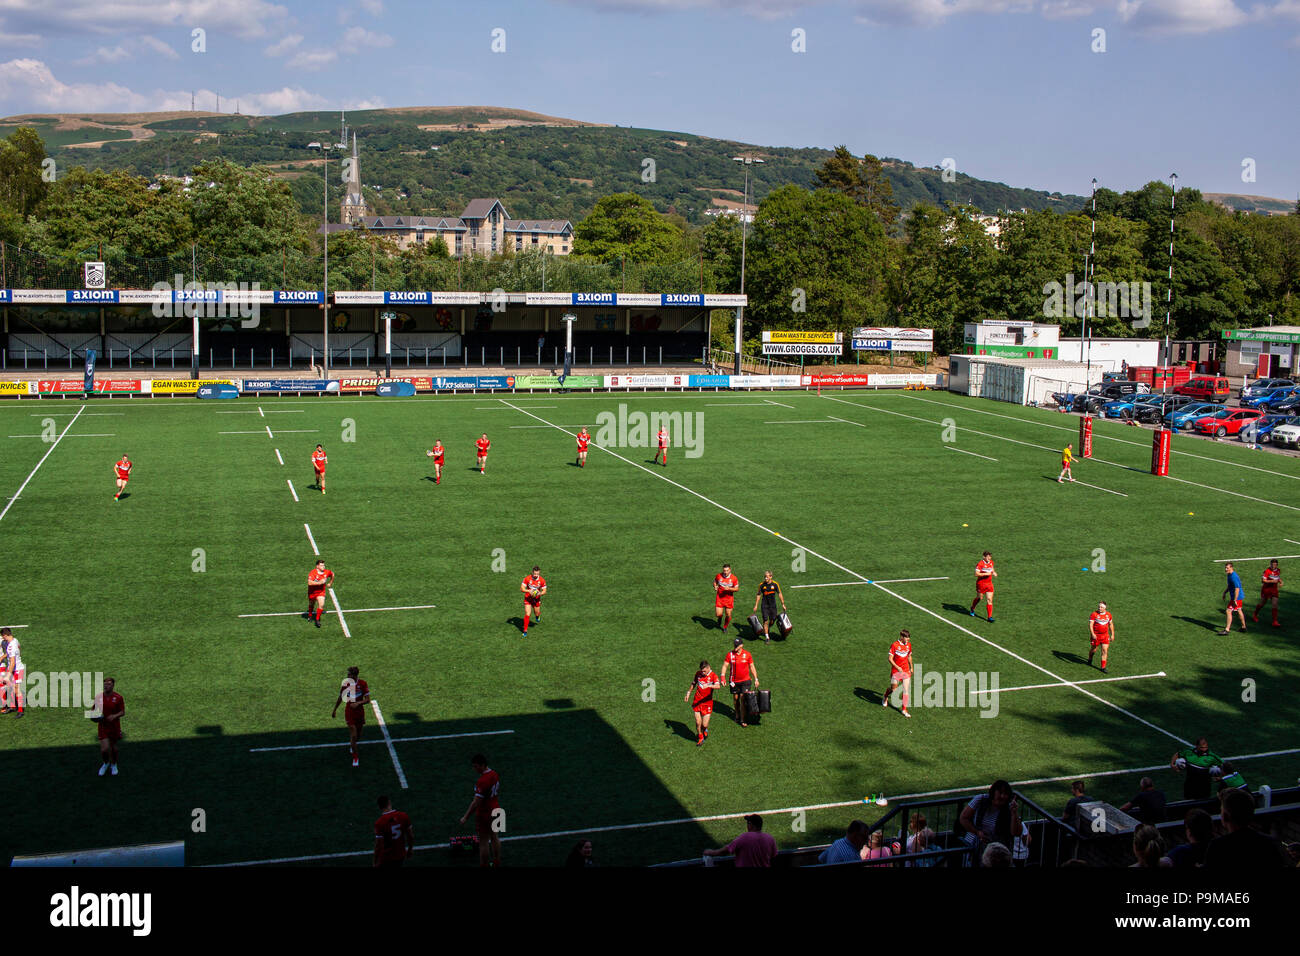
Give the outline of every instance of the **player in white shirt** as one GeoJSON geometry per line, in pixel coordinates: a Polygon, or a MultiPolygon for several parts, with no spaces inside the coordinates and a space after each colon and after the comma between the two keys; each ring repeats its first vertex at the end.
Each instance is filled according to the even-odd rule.
{"type": "Polygon", "coordinates": [[[1,714],[15,712],[18,717],[24,716],[25,702],[24,686],[25,668],[21,656],[20,644],[8,627],[0,628],[0,655],[4,660],[4,672],[1,714]]]}

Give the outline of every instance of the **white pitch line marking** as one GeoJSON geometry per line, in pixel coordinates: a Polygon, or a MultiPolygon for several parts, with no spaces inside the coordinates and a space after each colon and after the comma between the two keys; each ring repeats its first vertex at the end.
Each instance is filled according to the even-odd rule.
{"type": "Polygon", "coordinates": [[[402,789],[408,789],[408,782],[397,755],[394,745],[379,707],[377,701],[372,698],[371,705],[383,736],[402,789]]]}
{"type": "Polygon", "coordinates": [[[864,424],[843,419],[832,416],[827,416],[832,420],[845,423],[854,425],[860,427],[868,427],[864,425],[864,424]]]}
{"type": "Polygon", "coordinates": [[[897,579],[871,580],[802,585],[792,585],[790,589],[835,587],[844,586],[861,586],[878,584],[920,582],[946,580],[950,580],[946,575],[942,577],[928,577],[897,579]]]}
{"type": "MultiPolygon", "coordinates": [[[[548,839],[602,832],[612,832],[666,826],[740,819],[754,812],[764,816],[771,814],[787,814],[862,806],[862,798],[844,801],[757,811],[747,810],[741,812],[559,831],[503,837],[503,841],[510,840],[548,839]]],[[[1013,789],[1083,779],[1091,779],[1167,770],[1168,763],[1149,766],[1013,781],[1013,789]]],[[[372,856],[373,849],[304,856],[245,861],[212,865],[218,868],[277,864],[372,856]]],[[[891,798],[896,801],[912,800],[954,794],[987,792],[988,784],[896,795],[891,798]]],[[[1233,762],[1300,753],[1300,749],[1287,750],[1227,757],[1233,762]]],[[[414,847],[419,851],[445,849],[446,842],[414,847]]]]}
{"type": "MultiPolygon", "coordinates": [[[[359,613],[393,611],[437,608],[436,604],[424,605],[367,608],[358,608],[348,609],[345,613],[359,613]]],[[[236,615],[240,618],[261,618],[283,616],[302,616],[302,612],[295,611],[289,612],[248,613],[236,615]]],[[[323,613],[336,613],[328,610],[323,613]]]]}
{"type": "MultiPolygon", "coordinates": [[[[85,417],[120,417],[125,415],[125,412],[108,413],[110,412],[88,412],[85,417]]],[[[66,412],[52,412],[48,413],[30,413],[30,417],[64,417],[75,414],[66,412]]]]}
{"type": "Polygon", "coordinates": [[[283,466],[284,464],[281,454],[278,448],[275,451],[277,459],[280,465],[283,466]]]}
{"type": "Polygon", "coordinates": [[[1,626],[12,628],[28,628],[30,625],[0,625],[1,626]]]}
{"type": "Polygon", "coordinates": [[[1067,483],[1074,484],[1084,485],[1083,486],[1115,495],[1124,497],[1128,497],[1127,494],[1115,491],[1080,481],[1076,479],[1072,479],[1067,483]]]}
{"type": "Polygon", "coordinates": [[[955,451],[969,455],[982,458],[990,461],[997,462],[998,459],[957,448],[949,444],[946,444],[942,447],[955,451]]]}
{"type": "MultiPolygon", "coordinates": [[[[1167,677],[1166,672],[1158,672],[1149,674],[1100,678],[1075,681],[1076,684],[1090,684],[1167,677]]],[[[980,691],[972,691],[972,696],[985,696],[993,694],[1024,690],[1054,688],[1065,686],[1061,684],[1040,684],[1015,687],[991,689],[980,691]]]]}
{"type": "Polygon", "coordinates": [[[1300,544],[1300,541],[1298,541],[1291,539],[1283,539],[1283,540],[1288,542],[1289,543],[1300,544]]]}
{"type": "MultiPolygon", "coordinates": [[[[80,434],[66,436],[70,438],[91,437],[115,437],[114,433],[78,433],[80,434]]],[[[25,438],[29,439],[36,438],[43,438],[43,435],[9,435],[8,438],[25,438]]]]}
{"type": "MultiPolygon", "coordinates": [[[[1052,672],[1046,668],[919,604],[879,584],[872,582],[879,590],[912,607],[1060,682],[1071,685],[1082,694],[1166,736],[1186,745],[1190,742],[1103,698],[1052,672]]],[[[592,442],[594,446],[620,460],[676,487],[697,498],[770,535],[777,534],[773,530],[660,473],[645,467],[611,450],[592,442]]],[[[791,538],[784,540],[849,575],[863,581],[870,580],[791,538]]],[[[512,404],[503,399],[498,399],[503,404],[546,424],[546,420],[512,404]]],[[[551,426],[570,435],[557,425],[551,426]]]]}
{"type": "Polygon", "coordinates": [[[274,436],[271,431],[269,427],[269,425],[267,425],[266,427],[265,425],[266,432],[270,438],[274,439],[274,436]]]}
{"type": "Polygon", "coordinates": [[[292,495],[295,502],[299,502],[299,499],[297,495],[291,480],[285,479],[290,489],[292,495]]]}
{"type": "Polygon", "coordinates": [[[787,405],[783,403],[778,402],[771,400],[764,400],[766,404],[776,405],[782,407],[789,409],[794,410],[794,406],[787,405]]]}
{"type": "Polygon", "coordinates": [[[255,413],[249,410],[218,410],[215,414],[230,415],[250,415],[255,413]]]}
{"type": "MultiPolygon", "coordinates": [[[[499,406],[490,406],[488,407],[477,407],[473,410],[479,411],[490,410],[504,410],[499,406]]],[[[530,408],[556,408],[559,406],[549,405],[529,405],[530,408]]]]}
{"type": "Polygon", "coordinates": [[[308,524],[304,523],[305,530],[313,551],[314,555],[319,557],[320,553],[318,549],[310,528],[308,524]]]}
{"type": "Polygon", "coordinates": [[[21,494],[40,468],[52,453],[80,416],[86,407],[82,406],[76,413],[60,435],[55,440],[47,451],[24,481],[15,494],[8,502],[0,513],[0,521],[6,516],[13,503],[21,494]]]}
{"type": "Polygon", "coordinates": [[[820,420],[793,420],[771,421],[766,421],[762,424],[827,424],[836,423],[826,419],[820,420]]]}
{"type": "Polygon", "coordinates": [[[1290,556],[1284,555],[1276,555],[1265,557],[1246,557],[1227,559],[1216,559],[1213,563],[1228,563],[1240,561],[1242,562],[1251,561],[1268,561],[1276,559],[1285,559],[1300,558],[1300,555],[1294,555],[1290,556]]]}
{"type": "Polygon", "coordinates": [[[264,415],[275,414],[305,414],[305,410],[301,409],[273,409],[263,413],[264,415]]]}
{"type": "MultiPolygon", "coordinates": [[[[315,433],[320,430],[315,429],[306,429],[300,430],[286,429],[282,429],[282,434],[307,433],[315,433]]],[[[268,431],[269,433],[269,426],[268,431]]]]}
{"type": "Polygon", "coordinates": [[[340,619],[340,624],[346,638],[351,638],[350,631],[346,623],[345,617],[333,588],[329,587],[329,594],[340,619]]]}
{"type": "Polygon", "coordinates": [[[258,412],[260,416],[264,418],[265,417],[265,413],[260,405],[259,407],[258,405],[258,412]]]}
{"type": "MultiPolygon", "coordinates": [[[[392,743],[416,742],[492,735],[511,734],[516,732],[512,729],[482,732],[471,732],[450,734],[392,738],[392,743]]],[[[256,748],[250,748],[249,753],[276,752],[313,749],[323,749],[349,747],[350,744],[342,742],[256,748]]],[[[358,745],[377,745],[384,742],[379,740],[360,740],[358,745]]]]}
{"type": "Polygon", "coordinates": [[[227,435],[242,435],[255,434],[259,435],[263,433],[259,431],[222,431],[218,434],[227,435]]]}
{"type": "Polygon", "coordinates": [[[765,402],[729,402],[725,403],[706,403],[706,407],[760,407],[767,403],[765,402]]]}

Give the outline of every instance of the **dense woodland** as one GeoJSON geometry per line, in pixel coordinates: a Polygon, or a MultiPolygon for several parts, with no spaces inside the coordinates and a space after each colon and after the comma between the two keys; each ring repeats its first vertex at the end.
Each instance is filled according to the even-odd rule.
{"type": "MultiPolygon", "coordinates": [[[[996,238],[978,216],[998,209],[952,200],[941,204],[898,195],[890,162],[838,149],[805,176],[781,180],[781,163],[758,166],[760,204],[745,243],[746,338],[754,344],[761,328],[847,329],[864,324],[932,326],[941,350],[958,347],[964,322],[1001,318],[1042,320],[1047,283],[1082,282],[1094,224],[1091,207],[1002,213],[996,238]]],[[[321,173],[286,181],[264,165],[276,157],[263,140],[290,133],[257,127],[242,161],[177,152],[170,157],[173,173],[193,175],[191,187],[132,166],[58,169],[50,182],[45,147],[35,129],[19,129],[0,143],[0,264],[3,288],[78,287],[84,258],[105,258],[112,288],[146,288],[182,273],[186,280],[259,282],[263,288],[320,288],[322,280],[321,213],[306,213],[299,193],[308,186],[320,204],[321,173]]],[[[469,183],[469,194],[500,196],[513,216],[570,216],[576,222],[575,256],[555,257],[530,252],[457,262],[441,244],[403,252],[362,231],[330,237],[330,289],[479,289],[591,291],[734,292],[740,289],[742,226],[734,216],[693,222],[688,209],[640,183],[640,150],[621,157],[638,171],[634,182],[580,187],[604,193],[583,205],[559,192],[550,207],[536,206],[503,177],[506,165],[438,157],[469,183]]],[[[1281,217],[1233,213],[1204,200],[1195,188],[1177,191],[1171,333],[1179,338],[1217,338],[1220,329],[1250,325],[1300,324],[1300,209],[1281,217]]],[[[1170,186],[1156,181],[1132,192],[1096,194],[1094,281],[1151,283],[1153,330],[1137,332],[1125,317],[1098,315],[1094,334],[1113,336],[1162,334],[1169,263],[1170,186]]],[[[540,181],[591,170],[595,160],[574,147],[591,128],[524,128],[501,133],[503,153],[532,152],[540,181]],[[565,158],[547,158],[543,134],[569,137],[565,158]]],[[[413,174],[396,180],[419,211],[459,212],[452,185],[427,186],[413,174]]],[[[697,172],[700,184],[735,181],[738,169],[725,158],[715,172],[697,172]]],[[[1079,335],[1082,320],[1068,315],[1060,321],[1064,335],[1079,335]]],[[[382,135],[369,131],[366,156],[386,149],[382,135]]],[[[660,184],[674,165],[665,153],[656,170],[660,184]]],[[[675,185],[676,195],[689,196],[694,187],[675,185]]],[[[140,144],[122,144],[120,159],[140,144]]]]}

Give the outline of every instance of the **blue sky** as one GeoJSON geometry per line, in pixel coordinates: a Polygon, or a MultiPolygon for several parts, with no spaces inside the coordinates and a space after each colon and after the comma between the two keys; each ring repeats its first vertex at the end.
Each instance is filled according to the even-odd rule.
{"type": "Polygon", "coordinates": [[[193,89],[200,108],[233,111],[268,113],[377,106],[500,105],[591,121],[683,131],[774,146],[836,146],[933,165],[951,157],[961,172],[1020,186],[1086,194],[1092,178],[1121,191],[1177,171],[1181,186],[1295,199],[1300,192],[1300,125],[1294,120],[1300,80],[1300,0],[810,0],[537,0],[515,3],[476,2],[197,0],[0,0],[0,113],[188,109],[193,89]],[[1242,181],[1244,161],[1253,160],[1255,182],[1242,181]],[[204,30],[204,51],[194,51],[193,30],[204,30]]]}

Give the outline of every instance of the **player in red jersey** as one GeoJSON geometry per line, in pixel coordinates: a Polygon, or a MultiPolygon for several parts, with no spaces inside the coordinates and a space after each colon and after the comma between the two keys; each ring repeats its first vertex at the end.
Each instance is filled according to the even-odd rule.
{"type": "Polygon", "coordinates": [[[744,649],[742,638],[736,637],[733,642],[733,650],[726,655],[721,680],[728,683],[733,695],[733,702],[738,721],[742,727],[747,727],[744,695],[749,692],[751,679],[755,689],[760,685],[752,656],[744,649]]]}
{"type": "Polygon", "coordinates": [[[125,490],[130,477],[133,466],[133,464],[125,453],[120,460],[116,462],[114,466],[116,479],[116,487],[115,500],[120,500],[121,495],[125,490]]]}
{"type": "Polygon", "coordinates": [[[308,610],[305,617],[310,620],[314,620],[317,628],[321,628],[321,619],[327,590],[332,584],[334,577],[334,573],[326,567],[323,558],[318,560],[308,576],[308,610]]]}
{"type": "Polygon", "coordinates": [[[901,684],[901,712],[904,717],[911,718],[908,708],[910,697],[910,686],[912,674],[912,649],[910,643],[910,632],[905,629],[900,631],[899,638],[891,645],[888,655],[891,666],[891,672],[889,688],[882,696],[882,706],[887,708],[893,691],[901,684]]]}
{"type": "Polygon", "coordinates": [[[433,458],[435,470],[435,484],[440,484],[445,455],[445,449],[441,444],[440,440],[435,440],[434,447],[426,452],[427,457],[433,458]]]}
{"type": "Polygon", "coordinates": [[[353,666],[348,668],[347,676],[343,681],[330,718],[335,717],[340,703],[345,704],[345,720],[349,731],[351,760],[353,768],[359,766],[358,744],[365,722],[365,706],[371,700],[367,682],[359,678],[359,667],[353,666]]]}
{"type": "Polygon", "coordinates": [[[476,832],[479,838],[480,866],[500,866],[501,860],[500,836],[497,821],[501,819],[503,828],[504,814],[499,805],[500,778],[496,772],[488,767],[485,756],[480,753],[471,757],[471,765],[478,776],[471,804],[459,821],[462,826],[473,812],[476,817],[476,832]]]}
{"type": "Polygon", "coordinates": [[[476,441],[477,459],[481,474],[485,474],[485,465],[487,456],[491,443],[486,434],[487,433],[483,433],[480,439],[476,441]]]}
{"type": "Polygon", "coordinates": [[[23,717],[25,710],[25,697],[24,690],[25,666],[21,657],[20,642],[13,636],[10,627],[0,628],[0,691],[0,697],[3,701],[0,714],[15,712],[17,717],[23,717]]]}
{"type": "Polygon", "coordinates": [[[721,628],[724,634],[730,624],[734,607],[734,596],[739,588],[739,581],[733,573],[729,564],[724,564],[721,573],[715,576],[713,583],[715,588],[715,621],[721,621],[721,628]]]}
{"type": "Polygon", "coordinates": [[[585,425],[577,435],[577,463],[579,467],[585,467],[588,453],[588,446],[590,442],[590,436],[585,425]]]}
{"type": "Polygon", "coordinates": [[[542,598],[546,594],[547,586],[545,579],[541,576],[539,566],[534,566],[530,575],[523,579],[520,590],[524,595],[524,613],[523,634],[527,634],[531,615],[540,624],[540,606],[542,598]]]}
{"type": "Polygon", "coordinates": [[[666,427],[661,427],[657,434],[657,451],[652,463],[657,463],[662,455],[662,465],[666,466],[667,451],[669,444],[669,436],[666,427]]]}
{"type": "Polygon", "coordinates": [[[377,800],[381,815],[374,824],[375,844],[373,867],[400,867],[405,861],[413,856],[414,844],[411,822],[408,814],[393,809],[390,798],[386,795],[380,795],[377,800]]]}
{"type": "Polygon", "coordinates": [[[1262,574],[1261,596],[1260,601],[1253,613],[1253,620],[1258,623],[1259,617],[1259,611],[1267,604],[1271,604],[1272,612],[1272,626],[1279,627],[1278,612],[1279,593],[1281,584],[1281,577],[1278,559],[1272,559],[1262,574]]]}
{"type": "Polygon", "coordinates": [[[310,487],[318,487],[323,495],[325,492],[325,477],[327,457],[322,445],[318,444],[315,449],[311,457],[311,461],[313,465],[315,484],[310,487]]]}
{"type": "Polygon", "coordinates": [[[98,776],[111,775],[118,775],[118,745],[123,736],[120,721],[125,712],[124,701],[121,695],[115,692],[115,679],[105,678],[103,692],[96,696],[94,704],[95,720],[98,726],[97,734],[102,761],[98,772],[98,776]]]}
{"type": "Polygon", "coordinates": [[[692,704],[697,734],[697,746],[701,746],[708,735],[708,726],[713,708],[713,691],[721,686],[721,682],[717,674],[712,671],[707,660],[702,660],[684,699],[692,704]]]}
{"type": "Polygon", "coordinates": [[[1106,602],[1099,602],[1098,609],[1089,615],[1089,625],[1090,647],[1088,659],[1088,664],[1092,664],[1093,657],[1099,646],[1101,650],[1101,673],[1106,673],[1109,646],[1115,638],[1115,631],[1112,616],[1108,613],[1106,602]]]}
{"type": "Polygon", "coordinates": [[[976,577],[977,595],[970,606],[970,613],[972,617],[976,616],[975,610],[982,597],[986,602],[988,623],[994,623],[993,606],[994,586],[993,579],[998,576],[994,568],[994,563],[990,552],[985,551],[975,570],[976,577]]]}

